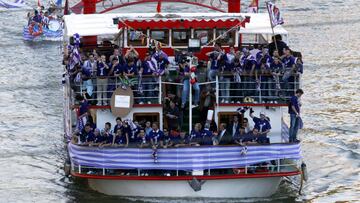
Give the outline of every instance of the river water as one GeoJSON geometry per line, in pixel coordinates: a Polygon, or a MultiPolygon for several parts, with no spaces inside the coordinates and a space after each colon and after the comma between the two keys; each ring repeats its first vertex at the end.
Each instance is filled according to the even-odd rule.
{"type": "Polygon", "coordinates": [[[303,1],[281,1],[287,29],[290,34],[290,43],[292,48],[303,53],[305,65],[305,72],[303,76],[303,87],[305,91],[303,98],[303,118],[305,126],[300,135],[304,158],[308,166],[309,180],[305,185],[302,195],[298,195],[295,186],[285,183],[274,196],[266,199],[229,200],[189,199],[142,199],[132,198],[128,199],[106,196],[90,190],[85,182],[74,182],[64,177],[62,169],[65,153],[63,139],[62,117],[61,54],[60,42],[38,43],[27,43],[22,40],[22,25],[26,23],[25,11],[7,12],[0,12],[0,166],[0,202],[168,202],[250,202],[254,201],[265,202],[311,202],[360,201],[360,119],[360,107],[358,78],[360,74],[360,53],[358,45],[360,44],[360,4],[355,0],[305,0],[303,1]]]}

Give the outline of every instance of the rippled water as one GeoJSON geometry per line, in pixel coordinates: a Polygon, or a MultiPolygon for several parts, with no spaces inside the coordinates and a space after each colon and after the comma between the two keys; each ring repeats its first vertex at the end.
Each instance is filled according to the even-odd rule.
{"type": "MultiPolygon", "coordinates": [[[[303,154],[308,166],[309,180],[305,185],[303,195],[298,196],[294,186],[286,184],[272,197],[255,201],[280,202],[309,201],[313,202],[360,201],[360,143],[359,130],[360,107],[358,78],[360,74],[360,52],[358,47],[360,43],[360,6],[356,0],[341,1],[337,0],[305,0],[303,1],[281,1],[287,28],[290,34],[292,48],[303,52],[306,65],[303,81],[305,93],[303,100],[305,129],[301,133],[303,148],[303,154]]],[[[22,25],[26,23],[24,10],[15,12],[0,12],[0,166],[0,202],[127,202],[131,201],[180,202],[236,202],[243,201],[250,202],[255,200],[210,200],[197,199],[193,200],[163,199],[124,199],[103,195],[90,190],[85,182],[73,182],[64,177],[62,169],[65,151],[62,136],[62,100],[60,47],[61,43],[29,43],[22,41],[22,25]]]]}

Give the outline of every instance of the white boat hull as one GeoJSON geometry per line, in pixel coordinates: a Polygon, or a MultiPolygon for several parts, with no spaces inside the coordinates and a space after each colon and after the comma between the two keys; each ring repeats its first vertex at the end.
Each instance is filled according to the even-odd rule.
{"type": "Polygon", "coordinates": [[[265,178],[249,178],[233,179],[211,180],[207,180],[202,186],[200,191],[195,192],[186,180],[118,180],[96,179],[88,179],[89,184],[92,189],[108,195],[148,197],[199,197],[222,198],[236,198],[259,197],[266,197],[270,196],[276,192],[281,181],[282,177],[267,177],[265,178]]]}

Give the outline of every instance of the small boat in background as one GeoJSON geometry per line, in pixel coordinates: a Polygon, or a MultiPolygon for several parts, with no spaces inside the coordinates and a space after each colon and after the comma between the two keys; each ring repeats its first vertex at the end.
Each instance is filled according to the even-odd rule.
{"type": "Polygon", "coordinates": [[[63,28],[62,24],[61,19],[52,19],[51,21],[50,19],[48,26],[44,26],[42,23],[32,22],[27,26],[25,26],[23,32],[23,36],[24,40],[29,41],[41,40],[54,41],[61,41],[63,37],[63,28]]]}
{"type": "Polygon", "coordinates": [[[8,1],[4,0],[0,0],[0,11],[6,11],[12,9],[31,9],[31,7],[29,7],[29,6],[25,4],[24,0],[15,0],[15,2],[8,1]]]}
{"type": "Polygon", "coordinates": [[[42,6],[38,0],[38,8],[40,9],[36,9],[32,12],[29,12],[27,16],[28,20],[27,26],[24,26],[23,33],[23,39],[27,41],[61,41],[63,37],[63,27],[61,10],[61,0],[57,0],[56,4],[52,4],[49,8],[45,10],[44,6],[42,6]]]}

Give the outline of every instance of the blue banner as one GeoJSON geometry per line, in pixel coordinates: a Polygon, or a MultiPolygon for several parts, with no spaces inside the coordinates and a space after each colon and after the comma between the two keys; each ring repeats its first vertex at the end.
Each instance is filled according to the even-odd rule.
{"type": "Polygon", "coordinates": [[[207,169],[236,168],[256,164],[272,160],[283,159],[300,159],[300,144],[282,144],[260,145],[243,147],[241,146],[216,146],[177,148],[157,149],[157,162],[154,161],[153,154],[153,150],[149,148],[100,148],[96,147],[80,146],[69,143],[68,148],[71,160],[73,164],[78,165],[97,168],[120,169],[156,169],[179,170],[203,170],[207,169]]]}

